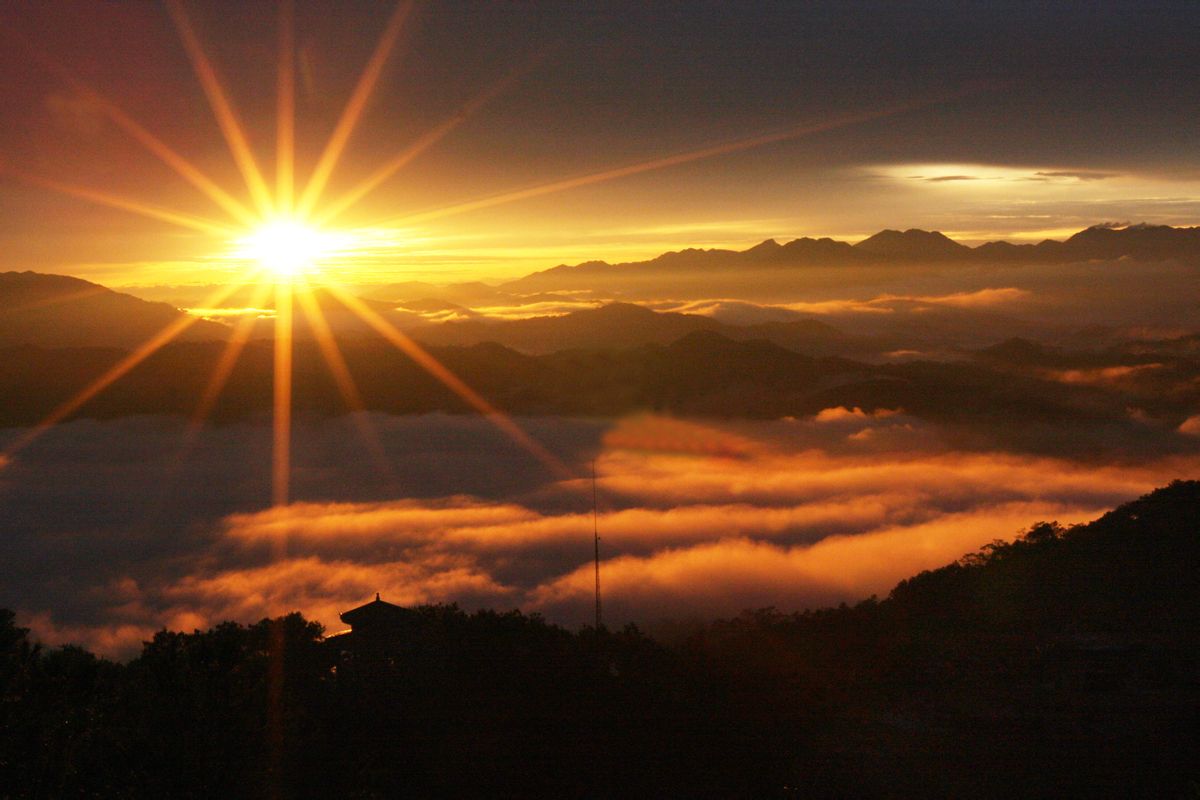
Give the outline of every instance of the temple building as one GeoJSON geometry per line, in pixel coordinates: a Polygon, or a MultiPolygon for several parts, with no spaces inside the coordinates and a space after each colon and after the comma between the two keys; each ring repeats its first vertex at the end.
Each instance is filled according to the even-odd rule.
{"type": "Polygon", "coordinates": [[[414,612],[397,605],[382,600],[377,592],[375,599],[363,605],[342,613],[338,618],[351,629],[326,637],[326,643],[345,654],[360,656],[394,654],[407,635],[411,635],[415,623],[414,612]]]}

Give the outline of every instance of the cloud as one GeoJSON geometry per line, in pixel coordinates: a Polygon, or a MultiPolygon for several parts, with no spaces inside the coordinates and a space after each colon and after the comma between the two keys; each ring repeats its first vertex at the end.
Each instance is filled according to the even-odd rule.
{"type": "Polygon", "coordinates": [[[782,307],[789,310],[808,314],[827,315],[852,314],[888,314],[894,310],[878,302],[878,299],[863,300],[845,299],[806,302],[801,301],[784,304],[782,307]]]}
{"type": "Polygon", "coordinates": [[[1058,370],[1047,370],[1043,374],[1053,380],[1069,384],[1104,385],[1113,385],[1127,379],[1134,378],[1144,373],[1163,369],[1165,365],[1160,363],[1150,363],[1135,365],[1125,365],[1080,369],[1058,370]]]}
{"type": "MultiPolygon", "coordinates": [[[[884,594],[901,578],[952,560],[996,538],[1008,538],[1030,520],[1055,517],[1066,524],[1098,516],[1100,509],[1065,511],[1055,504],[1012,503],[982,511],[946,515],[928,523],[876,530],[861,535],[828,537],[813,545],[787,547],[739,536],[686,548],[667,549],[645,557],[623,556],[605,565],[603,580],[610,614],[660,618],[728,615],[734,609],[774,606],[783,609],[815,607],[862,599],[873,594],[884,594]]],[[[592,575],[585,566],[540,588],[533,593],[532,605],[554,616],[585,619],[592,592],[592,575]]]]}
{"type": "Polygon", "coordinates": [[[595,309],[598,304],[594,301],[573,301],[564,299],[560,301],[549,301],[512,305],[483,305],[473,306],[472,310],[487,318],[497,320],[518,320],[536,317],[559,316],[579,311],[595,309]]]}
{"type": "Polygon", "coordinates": [[[1091,182],[1123,177],[1119,173],[1095,170],[1079,170],[1050,168],[1038,169],[1016,166],[949,163],[945,164],[898,165],[875,167],[873,174],[894,180],[917,181],[927,183],[942,183],[975,182],[997,186],[1016,183],[1033,182],[1052,184],[1068,184],[1078,182],[1091,182]]]}
{"type": "Polygon", "coordinates": [[[186,624],[181,627],[203,627],[221,619],[254,620],[296,609],[334,629],[339,627],[338,615],[378,592],[399,604],[412,605],[423,603],[459,601],[471,604],[473,600],[501,601],[507,591],[471,566],[453,559],[432,559],[418,563],[402,562],[365,563],[342,560],[325,560],[312,556],[283,559],[263,566],[228,570],[211,576],[189,576],[163,590],[160,598],[169,604],[166,615],[186,624]]]}
{"type": "Polygon", "coordinates": [[[708,316],[727,324],[740,325],[750,325],[771,322],[784,322],[803,318],[804,314],[796,310],[782,306],[755,303],[741,300],[721,298],[693,301],[662,300],[645,303],[646,306],[655,310],[708,316]]]}
{"type": "MultiPolygon", "coordinates": [[[[455,602],[471,607],[523,608],[572,626],[587,619],[591,599],[592,515],[590,479],[559,481],[507,450],[483,420],[434,416],[397,419],[372,417],[387,451],[403,469],[401,483],[376,479],[353,453],[352,425],[338,421],[301,424],[296,431],[299,500],[285,508],[268,508],[235,489],[270,458],[241,467],[259,435],[269,444],[270,429],[241,425],[206,431],[196,454],[201,461],[174,490],[163,476],[163,459],[146,453],[179,433],[178,423],[159,418],[70,424],[17,461],[4,479],[13,521],[0,596],[46,642],[74,641],[111,655],[130,655],[156,628],[203,628],[228,618],[244,622],[296,609],[336,630],[339,614],[379,593],[396,603],[455,602]],[[147,485],[160,490],[162,514],[151,514],[147,485]]],[[[786,610],[859,599],[1042,519],[1078,522],[1175,478],[1198,474],[1200,456],[1111,464],[958,449],[947,444],[939,430],[901,412],[835,407],[807,419],[729,422],[672,419],[643,414],[599,426],[595,422],[523,420],[543,438],[582,467],[595,452],[607,619],[612,624],[669,617],[731,615],[746,607],[774,605],[786,610]]]]}
{"type": "Polygon", "coordinates": [[[881,419],[895,416],[901,412],[891,409],[879,409],[872,412],[865,412],[859,408],[834,407],[823,409],[814,416],[814,421],[818,423],[833,423],[849,421],[860,422],[868,420],[881,419]]]}
{"type": "Polygon", "coordinates": [[[1024,288],[1005,286],[923,295],[888,293],[862,298],[845,298],[772,304],[729,300],[658,301],[647,305],[658,310],[711,316],[729,324],[751,324],[799,319],[807,315],[834,316],[873,315],[892,315],[915,310],[917,306],[941,306],[966,309],[984,309],[1033,298],[1033,292],[1024,288]]]}
{"type": "Polygon", "coordinates": [[[1178,431],[1183,434],[1193,436],[1200,436],[1200,415],[1194,415],[1185,420],[1179,427],[1178,431]]]}
{"type": "MultiPolygon", "coordinates": [[[[64,624],[56,620],[48,610],[24,614],[19,621],[22,626],[30,629],[35,637],[45,643],[64,644],[69,643],[80,644],[95,652],[112,656],[134,654],[140,650],[142,642],[147,641],[163,626],[152,624],[140,624],[124,623],[93,625],[78,625],[64,624]]],[[[200,626],[196,624],[184,627],[189,630],[200,626]]],[[[202,624],[203,620],[197,617],[196,622],[202,624]]]]}
{"type": "Polygon", "coordinates": [[[1043,178],[1072,179],[1082,181],[1092,181],[1103,180],[1120,177],[1118,173],[1105,172],[1081,170],[1080,171],[1060,170],[1054,171],[1038,171],[1034,173],[1035,176],[1043,178]]]}
{"type": "Polygon", "coordinates": [[[958,292],[940,295],[880,297],[876,302],[884,303],[890,300],[903,300],[964,308],[978,308],[1010,303],[1030,297],[1032,293],[1028,290],[1012,287],[986,288],[974,291],[958,292]]]}
{"type": "MultiPolygon", "coordinates": [[[[851,497],[788,507],[701,504],[667,509],[624,509],[605,513],[598,519],[606,555],[603,571],[612,621],[645,620],[702,609],[711,614],[731,614],[745,607],[768,605],[793,608],[854,599],[885,591],[903,576],[949,561],[991,539],[1008,537],[1037,519],[1054,518],[1068,524],[1097,516],[1106,506],[1081,506],[1054,501],[1015,501],[911,520],[885,498],[851,497]],[[816,537],[814,544],[796,541],[816,537]]],[[[504,507],[487,523],[459,507],[443,506],[425,519],[425,530],[406,530],[398,524],[419,509],[381,506],[346,509],[302,508],[282,549],[295,555],[263,565],[186,578],[162,591],[168,618],[252,619],[297,608],[328,626],[337,626],[337,615],[381,590],[394,603],[455,602],[542,611],[560,622],[578,623],[585,620],[591,601],[590,518],[587,514],[531,515],[524,508],[504,507]],[[513,561],[535,565],[536,569],[513,569],[513,561]]],[[[228,535],[244,542],[268,533],[278,522],[279,512],[266,512],[267,521],[246,515],[230,522],[228,535]]]]}

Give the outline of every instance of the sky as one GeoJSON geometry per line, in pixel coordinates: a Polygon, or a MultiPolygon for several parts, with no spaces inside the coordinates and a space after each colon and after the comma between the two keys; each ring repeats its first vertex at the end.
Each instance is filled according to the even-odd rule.
{"type": "MultiPolygon", "coordinates": [[[[886,227],[938,229],[964,242],[1059,238],[1098,222],[1127,221],[1191,225],[1200,220],[1200,47],[1195,36],[1200,10],[1194,3],[625,3],[417,4],[411,9],[374,2],[297,2],[294,32],[296,186],[304,187],[389,24],[397,36],[313,213],[318,215],[416,143],[428,146],[326,225],[346,236],[327,256],[327,268],[345,282],[502,280],[561,263],[634,260],[685,247],[746,247],[764,239],[827,235],[854,241],[886,227]]],[[[212,66],[265,182],[276,186],[278,7],[275,3],[182,3],[114,2],[101,4],[7,3],[0,10],[0,75],[0,268],[67,273],[117,286],[219,283],[247,269],[236,242],[255,226],[235,219],[114,120],[114,108],[245,206],[254,203],[178,31],[187,28],[212,66]],[[230,225],[218,236],[95,202],[96,192],[230,225]]]]}

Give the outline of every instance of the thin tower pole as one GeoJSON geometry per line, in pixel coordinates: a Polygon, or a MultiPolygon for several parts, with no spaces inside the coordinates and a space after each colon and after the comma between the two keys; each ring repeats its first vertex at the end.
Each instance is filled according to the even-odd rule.
{"type": "Polygon", "coordinates": [[[595,460],[592,460],[593,509],[594,541],[595,601],[595,627],[598,634],[601,626],[600,564],[600,538],[598,534],[598,510],[596,480],[595,460]]]}

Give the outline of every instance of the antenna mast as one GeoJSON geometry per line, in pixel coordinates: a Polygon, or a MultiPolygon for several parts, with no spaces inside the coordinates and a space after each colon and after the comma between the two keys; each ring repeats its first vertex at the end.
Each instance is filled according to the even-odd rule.
{"type": "Polygon", "coordinates": [[[601,626],[600,564],[600,538],[598,534],[598,511],[595,464],[594,458],[591,463],[592,471],[593,505],[594,545],[595,598],[595,627],[598,634],[601,626]]]}

